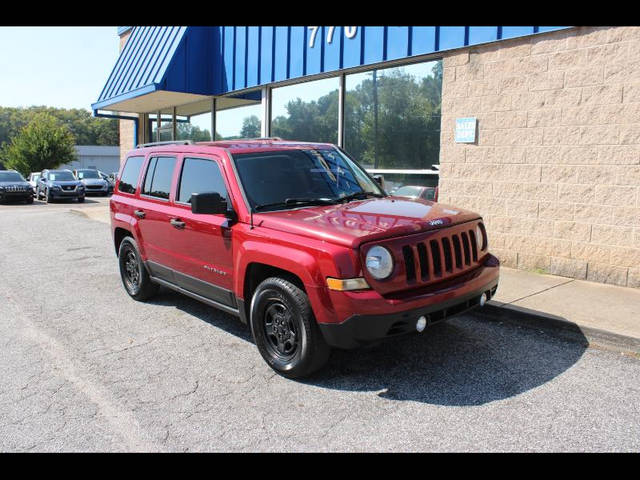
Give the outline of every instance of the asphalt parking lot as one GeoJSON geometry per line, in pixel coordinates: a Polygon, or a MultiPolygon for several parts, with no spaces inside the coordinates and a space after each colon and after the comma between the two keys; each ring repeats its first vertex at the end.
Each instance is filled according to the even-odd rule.
{"type": "Polygon", "coordinates": [[[398,338],[370,348],[353,351],[333,351],[328,367],[305,381],[285,380],[267,367],[254,346],[248,329],[233,317],[166,289],[149,303],[138,303],[127,297],[120,280],[108,225],[72,213],[68,210],[106,204],[109,199],[97,197],[83,203],[0,205],[0,345],[0,451],[638,451],[640,447],[640,358],[588,347],[585,342],[566,340],[540,330],[490,320],[478,314],[468,314],[431,327],[421,335],[398,338]]]}

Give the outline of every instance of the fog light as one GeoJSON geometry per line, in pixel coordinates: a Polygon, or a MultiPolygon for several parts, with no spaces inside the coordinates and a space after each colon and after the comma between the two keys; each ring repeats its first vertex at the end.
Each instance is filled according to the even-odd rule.
{"type": "Polygon", "coordinates": [[[483,293],[480,298],[480,300],[479,304],[481,307],[484,306],[487,300],[487,296],[486,293],[483,293]]]}
{"type": "Polygon", "coordinates": [[[416,329],[418,332],[422,332],[425,328],[427,323],[427,320],[425,316],[420,316],[416,324],[416,329]]]}

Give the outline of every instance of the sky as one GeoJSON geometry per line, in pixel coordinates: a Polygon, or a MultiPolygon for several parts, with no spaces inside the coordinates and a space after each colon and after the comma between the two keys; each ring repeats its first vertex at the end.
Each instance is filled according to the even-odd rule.
{"type": "Polygon", "coordinates": [[[62,108],[83,108],[89,110],[98,97],[118,57],[119,43],[116,26],[111,27],[0,27],[0,102],[0,106],[9,107],[26,107],[34,105],[43,105],[62,108]]]}
{"type": "MultiPolygon", "coordinates": [[[[91,104],[96,102],[119,55],[119,39],[116,26],[110,27],[0,27],[0,107],[28,107],[34,105],[42,105],[61,108],[80,108],[91,110],[91,104]]],[[[338,88],[338,79],[334,78],[285,87],[273,91],[272,118],[286,114],[286,102],[299,97],[307,101],[314,100],[338,88]]],[[[239,135],[244,117],[254,114],[261,116],[260,106],[232,109],[218,113],[217,130],[222,136],[239,135]]],[[[210,130],[210,114],[192,118],[192,123],[210,130]]],[[[406,68],[410,70],[427,68],[423,65],[406,68]]],[[[348,89],[353,87],[347,83],[348,89]]]]}

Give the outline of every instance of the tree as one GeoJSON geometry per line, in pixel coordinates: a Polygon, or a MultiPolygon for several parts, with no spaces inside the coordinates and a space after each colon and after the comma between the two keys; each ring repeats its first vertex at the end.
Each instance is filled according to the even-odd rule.
{"type": "Polygon", "coordinates": [[[55,168],[60,165],[74,161],[76,156],[74,145],[74,138],[69,129],[51,114],[47,113],[39,113],[16,135],[11,139],[11,143],[3,147],[2,156],[6,167],[17,170],[25,176],[34,171],[55,168]]]}
{"type": "Polygon", "coordinates": [[[206,141],[210,141],[211,139],[210,133],[208,129],[202,129],[195,125],[188,123],[181,122],[177,124],[176,131],[177,136],[176,140],[191,140],[195,142],[206,141]]]}
{"type": "Polygon", "coordinates": [[[90,111],[82,109],[64,109],[42,106],[32,106],[27,108],[0,107],[0,145],[10,142],[11,138],[16,135],[39,113],[47,113],[55,117],[63,124],[67,126],[74,137],[76,145],[119,145],[119,128],[117,119],[97,118],[92,116],[90,111]]]}
{"type": "Polygon", "coordinates": [[[256,115],[252,115],[243,119],[243,125],[240,134],[241,138],[256,138],[260,137],[261,129],[261,121],[256,115]]]}

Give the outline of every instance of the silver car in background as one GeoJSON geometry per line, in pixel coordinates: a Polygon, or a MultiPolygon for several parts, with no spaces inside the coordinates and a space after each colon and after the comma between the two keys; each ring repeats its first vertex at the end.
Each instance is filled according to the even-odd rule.
{"type": "Polygon", "coordinates": [[[39,179],[41,175],[41,172],[31,172],[27,180],[30,184],[32,188],[33,192],[33,195],[35,198],[37,185],[39,179]]]}
{"type": "Polygon", "coordinates": [[[110,189],[110,185],[108,181],[102,178],[97,169],[78,169],[73,172],[76,179],[82,182],[85,187],[85,191],[87,195],[96,194],[104,196],[108,195],[110,189]]]}

